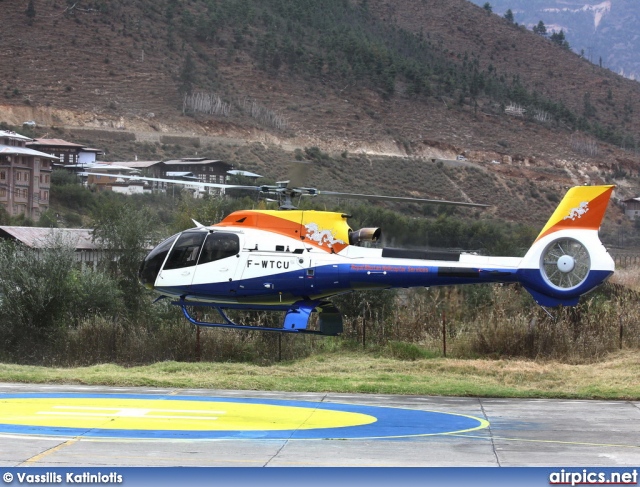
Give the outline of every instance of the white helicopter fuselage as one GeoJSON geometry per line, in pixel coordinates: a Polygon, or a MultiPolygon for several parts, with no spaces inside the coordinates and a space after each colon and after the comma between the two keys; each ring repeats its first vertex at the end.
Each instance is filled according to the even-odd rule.
{"type": "Polygon", "coordinates": [[[295,210],[286,212],[246,211],[234,213],[216,225],[188,230],[169,239],[158,247],[165,249],[153,258],[155,272],[141,279],[144,283],[164,295],[176,297],[185,303],[208,303],[247,306],[283,306],[305,301],[311,302],[350,291],[496,282],[520,282],[544,305],[575,304],[579,296],[605,280],[614,271],[613,261],[598,239],[597,230],[585,225],[575,225],[575,208],[565,204],[554,224],[546,227],[524,257],[494,257],[469,253],[365,247],[357,236],[365,234],[365,241],[379,238],[379,229],[353,232],[346,222],[346,216],[339,213],[295,210]],[[545,257],[555,242],[566,256],[544,272],[545,257]],[[585,266],[582,273],[577,266],[585,266]]]}

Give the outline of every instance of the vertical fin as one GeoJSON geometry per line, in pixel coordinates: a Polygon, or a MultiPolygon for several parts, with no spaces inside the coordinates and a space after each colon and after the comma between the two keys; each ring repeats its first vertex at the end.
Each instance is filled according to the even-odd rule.
{"type": "Polygon", "coordinates": [[[551,217],[538,236],[536,241],[549,234],[564,229],[589,229],[598,230],[600,226],[606,210],[612,192],[615,186],[611,185],[605,185],[601,186],[579,186],[571,188],[560,203],[551,217]]]}

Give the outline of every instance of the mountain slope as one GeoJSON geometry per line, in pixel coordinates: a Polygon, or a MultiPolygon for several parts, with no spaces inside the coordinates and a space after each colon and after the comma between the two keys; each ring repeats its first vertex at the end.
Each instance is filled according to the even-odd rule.
{"type": "MultiPolygon", "coordinates": [[[[4,80],[1,121],[17,124],[32,118],[41,125],[108,129],[134,132],[137,141],[154,140],[153,134],[178,134],[260,141],[290,149],[314,146],[336,153],[364,153],[454,158],[464,152],[475,164],[495,160],[506,164],[491,170],[506,177],[536,178],[559,185],[597,181],[618,168],[637,172],[640,125],[640,84],[593,65],[583,59],[464,0],[241,0],[75,1],[51,0],[35,4],[35,17],[27,17],[24,5],[4,4],[5,29],[0,34],[0,78],[4,80]],[[184,93],[216,94],[227,111],[219,115],[183,114],[184,93]],[[510,115],[504,110],[511,105],[527,109],[523,117],[510,115]],[[543,175],[532,175],[530,166],[551,168],[543,175]]],[[[143,148],[136,148],[139,157],[154,157],[143,148]]]]}

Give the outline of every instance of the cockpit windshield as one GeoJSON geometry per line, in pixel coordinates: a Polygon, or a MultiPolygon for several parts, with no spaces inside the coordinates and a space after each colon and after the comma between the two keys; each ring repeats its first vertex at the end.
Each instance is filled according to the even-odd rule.
{"type": "Polygon", "coordinates": [[[152,288],[169,251],[179,234],[175,234],[164,241],[152,250],[147,256],[141,265],[139,271],[139,279],[142,284],[150,288],[152,288]]]}

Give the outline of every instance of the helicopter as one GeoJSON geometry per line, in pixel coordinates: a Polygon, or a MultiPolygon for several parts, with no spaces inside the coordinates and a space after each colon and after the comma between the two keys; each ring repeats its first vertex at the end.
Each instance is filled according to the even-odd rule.
{"type": "MultiPolygon", "coordinates": [[[[206,226],[194,221],[196,227],[177,233],[157,245],[140,264],[139,277],[141,284],[160,295],[157,300],[168,298],[181,308],[186,319],[198,326],[326,335],[338,335],[344,331],[341,312],[329,299],[334,296],[354,291],[492,283],[520,283],[542,308],[577,305],[580,297],[605,282],[614,272],[616,265],[597,235],[614,187],[613,185],[571,187],[523,257],[482,256],[472,252],[461,252],[370,247],[365,243],[379,241],[381,228],[364,228],[354,231],[349,227],[347,213],[297,209],[293,202],[294,197],[327,195],[341,197],[421,202],[474,207],[489,206],[475,203],[344,193],[295,186],[284,180],[275,185],[249,186],[212,183],[195,183],[207,187],[255,190],[280,202],[280,210],[242,210],[231,213],[218,223],[206,226]],[[229,310],[284,311],[282,327],[246,325],[234,322],[227,314],[229,310]],[[217,321],[201,321],[189,311],[190,307],[213,308],[221,318],[217,321]],[[317,313],[316,323],[312,324],[311,313],[317,313]]],[[[170,179],[123,176],[135,179],[194,185],[170,179]]]]}

